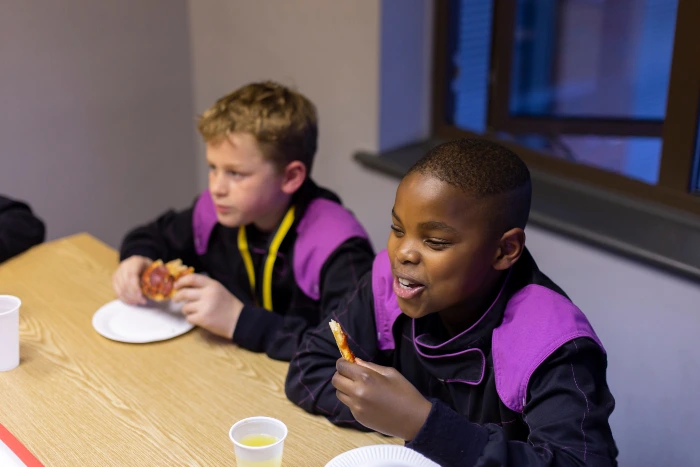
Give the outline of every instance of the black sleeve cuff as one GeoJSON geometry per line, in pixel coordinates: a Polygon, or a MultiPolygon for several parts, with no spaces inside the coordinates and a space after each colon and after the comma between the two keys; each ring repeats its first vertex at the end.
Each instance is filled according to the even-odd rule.
{"type": "Polygon", "coordinates": [[[153,250],[146,248],[141,248],[135,247],[137,248],[130,248],[127,250],[122,250],[120,253],[120,262],[133,256],[140,256],[144,257],[149,258],[154,261],[158,259],[163,259],[158,257],[158,255],[153,250]]]}
{"type": "Polygon", "coordinates": [[[420,453],[444,467],[473,466],[482,454],[484,448],[488,441],[489,435],[487,429],[466,419],[438,400],[431,399],[433,405],[426,421],[414,439],[405,446],[420,453]]]}
{"type": "Polygon", "coordinates": [[[249,350],[257,352],[262,352],[266,351],[267,343],[281,327],[283,323],[283,316],[260,307],[244,306],[241,312],[232,337],[232,341],[238,345],[249,350]]]}

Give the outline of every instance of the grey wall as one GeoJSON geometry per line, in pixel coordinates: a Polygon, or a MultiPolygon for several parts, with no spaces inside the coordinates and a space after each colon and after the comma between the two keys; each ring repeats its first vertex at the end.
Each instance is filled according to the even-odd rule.
{"type": "Polygon", "coordinates": [[[700,452],[695,445],[700,428],[700,403],[697,396],[700,389],[700,357],[698,333],[700,329],[700,289],[698,285],[558,236],[537,228],[527,228],[527,243],[541,268],[564,289],[589,318],[607,350],[609,362],[608,377],[617,405],[611,420],[613,431],[621,453],[620,466],[683,466],[700,465],[700,452]]]}
{"type": "Polygon", "coordinates": [[[57,2],[24,2],[0,0],[0,174],[0,193],[28,200],[46,222],[50,239],[85,230],[115,246],[128,228],[154,216],[171,205],[181,206],[195,195],[194,139],[187,10],[185,1],[133,0],[108,1],[68,0],[57,2]]]}

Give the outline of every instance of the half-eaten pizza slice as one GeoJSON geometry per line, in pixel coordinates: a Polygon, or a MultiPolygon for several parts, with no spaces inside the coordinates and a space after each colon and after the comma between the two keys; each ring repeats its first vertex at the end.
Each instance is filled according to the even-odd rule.
{"type": "Polygon", "coordinates": [[[162,260],[155,261],[141,274],[141,288],[144,295],[154,301],[164,301],[172,298],[175,293],[174,283],[181,277],[190,274],[194,272],[194,268],[183,265],[181,260],[177,259],[164,264],[162,260]]]}

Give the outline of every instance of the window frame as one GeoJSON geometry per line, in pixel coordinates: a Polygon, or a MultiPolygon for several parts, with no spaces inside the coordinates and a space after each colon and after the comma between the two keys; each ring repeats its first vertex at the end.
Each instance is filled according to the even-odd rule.
{"type": "Polygon", "coordinates": [[[517,0],[500,0],[494,2],[491,80],[488,115],[488,124],[492,131],[500,131],[515,135],[537,134],[548,135],[581,135],[662,137],[663,120],[622,118],[531,116],[512,116],[509,109],[512,80],[513,51],[515,43],[517,20],[517,0]]]}
{"type": "Polygon", "coordinates": [[[436,0],[434,21],[433,90],[432,100],[433,106],[432,125],[433,135],[436,141],[464,137],[480,137],[494,140],[516,151],[530,168],[559,178],[590,185],[639,200],[661,204],[700,216],[700,197],[693,193],[694,161],[698,139],[698,124],[700,112],[700,42],[694,36],[700,28],[700,0],[678,0],[678,8],[665,121],[619,119],[537,118],[512,118],[508,111],[513,41],[517,0],[499,0],[495,2],[488,118],[488,128],[486,134],[478,134],[459,128],[448,122],[448,108],[449,78],[455,71],[449,57],[450,41],[456,39],[449,36],[450,0],[436,0]],[[528,133],[542,133],[542,127],[569,134],[625,135],[661,136],[663,140],[658,184],[652,185],[601,169],[550,156],[498,137],[497,132],[528,133]]]}

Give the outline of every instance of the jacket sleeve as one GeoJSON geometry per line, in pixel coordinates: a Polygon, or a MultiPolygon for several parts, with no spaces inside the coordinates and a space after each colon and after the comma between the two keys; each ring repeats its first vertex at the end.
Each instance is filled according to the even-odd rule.
{"type": "Polygon", "coordinates": [[[45,226],[43,222],[33,214],[32,210],[27,204],[4,197],[0,196],[0,263],[1,263],[43,242],[45,238],[45,226]]]}
{"type": "Polygon", "coordinates": [[[161,259],[166,262],[175,259],[182,259],[184,264],[199,269],[199,259],[194,248],[194,238],[192,222],[193,207],[182,212],[168,211],[152,222],[134,229],[126,235],[120,250],[120,260],[124,260],[131,256],[138,255],[154,259],[161,259]]]}
{"type": "MultiPolygon", "coordinates": [[[[348,426],[365,431],[370,431],[355,420],[349,408],[337,400],[335,388],[331,385],[331,380],[336,371],[336,362],[341,356],[326,319],[307,333],[297,353],[291,362],[285,385],[285,390],[288,398],[308,412],[325,416],[334,424],[341,426],[348,426]]],[[[378,355],[376,339],[376,327],[374,322],[373,299],[371,287],[371,271],[360,279],[358,287],[341,300],[337,307],[328,318],[338,321],[348,335],[348,344],[355,355],[367,361],[376,361],[378,355]]]]}
{"type": "Polygon", "coordinates": [[[273,359],[289,361],[296,352],[304,335],[312,326],[319,322],[327,324],[326,318],[338,305],[344,295],[356,289],[361,276],[371,269],[374,256],[372,248],[367,239],[353,238],[346,241],[333,252],[325,262],[321,272],[320,312],[296,307],[292,304],[285,314],[272,313],[263,308],[247,306],[242,311],[232,340],[240,346],[253,351],[264,352],[273,359]]]}
{"type": "Polygon", "coordinates": [[[416,438],[406,445],[446,467],[469,466],[514,466],[541,467],[588,466],[609,467],[616,466],[617,451],[608,421],[615,403],[605,380],[606,359],[599,347],[589,339],[576,339],[560,348],[536,370],[530,381],[527,401],[522,416],[530,431],[527,442],[509,441],[501,427],[494,425],[481,426],[470,422],[439,401],[433,401],[433,408],[416,438]]]}

